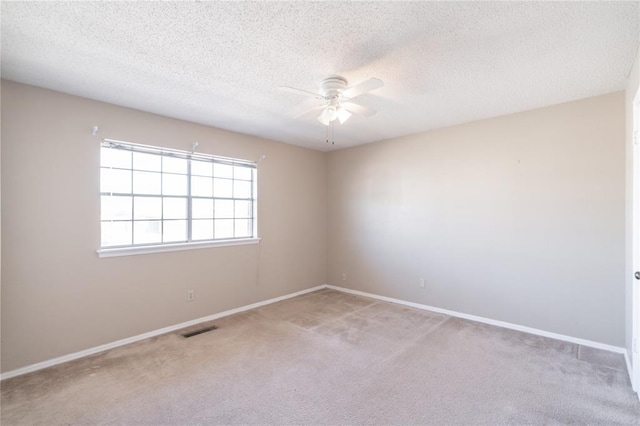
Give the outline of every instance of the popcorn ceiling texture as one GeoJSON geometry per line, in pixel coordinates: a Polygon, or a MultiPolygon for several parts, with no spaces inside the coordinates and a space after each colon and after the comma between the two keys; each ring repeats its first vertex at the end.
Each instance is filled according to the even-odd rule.
{"type": "Polygon", "coordinates": [[[3,78],[231,130],[322,150],[351,146],[588,97],[624,89],[639,44],[640,2],[464,2],[187,2],[1,2],[2,69],[3,78]],[[358,99],[362,104],[379,111],[371,118],[355,117],[335,129],[336,146],[325,145],[325,128],[312,117],[295,120],[287,113],[306,98],[277,89],[282,84],[316,91],[320,80],[331,74],[343,75],[353,84],[374,76],[385,81],[385,87],[358,99]]]}

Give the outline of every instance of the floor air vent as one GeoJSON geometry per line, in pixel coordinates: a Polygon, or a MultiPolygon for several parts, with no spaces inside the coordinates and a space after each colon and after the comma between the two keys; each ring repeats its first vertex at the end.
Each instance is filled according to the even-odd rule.
{"type": "Polygon", "coordinates": [[[207,327],[188,332],[181,334],[182,337],[187,338],[191,337],[211,331],[215,330],[219,327],[215,326],[209,326],[207,327]]]}

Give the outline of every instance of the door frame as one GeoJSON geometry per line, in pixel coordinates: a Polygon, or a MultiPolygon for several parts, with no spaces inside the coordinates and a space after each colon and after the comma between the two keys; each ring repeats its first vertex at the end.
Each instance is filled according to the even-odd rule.
{"type": "Polygon", "coordinates": [[[631,245],[631,271],[626,271],[631,275],[632,319],[632,346],[631,350],[632,366],[631,376],[633,389],[637,392],[640,398],[640,281],[635,279],[634,275],[636,271],[640,271],[640,87],[635,95],[633,102],[633,126],[631,154],[632,154],[631,165],[632,168],[631,211],[632,240],[631,245]]]}

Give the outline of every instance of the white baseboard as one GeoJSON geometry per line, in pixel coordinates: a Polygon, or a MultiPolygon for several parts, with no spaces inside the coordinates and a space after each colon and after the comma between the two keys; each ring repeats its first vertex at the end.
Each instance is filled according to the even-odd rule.
{"type": "Polygon", "coordinates": [[[192,320],[171,326],[116,341],[59,357],[33,364],[14,370],[0,374],[0,380],[4,380],[74,360],[139,341],[152,337],[164,334],[195,325],[204,322],[215,320],[223,317],[242,312],[295,297],[326,288],[326,285],[320,285],[312,288],[259,302],[192,320]]]}
{"type": "Polygon", "coordinates": [[[610,345],[588,340],[555,333],[533,328],[510,323],[477,316],[421,304],[388,297],[331,285],[326,285],[327,288],[348,293],[367,297],[420,309],[448,315],[473,321],[542,336],[590,347],[609,351],[626,355],[626,349],[624,348],[610,345]]]}
{"type": "Polygon", "coordinates": [[[205,322],[253,309],[326,288],[347,293],[368,297],[384,301],[452,316],[478,322],[546,337],[622,354],[624,354],[629,374],[631,374],[630,361],[626,349],[606,344],[559,334],[524,326],[444,309],[360,291],[331,285],[322,285],[248,305],[152,331],[73,353],[30,365],[0,374],[0,381],[39,370],[88,356],[142,340],[171,332],[205,322]]]}

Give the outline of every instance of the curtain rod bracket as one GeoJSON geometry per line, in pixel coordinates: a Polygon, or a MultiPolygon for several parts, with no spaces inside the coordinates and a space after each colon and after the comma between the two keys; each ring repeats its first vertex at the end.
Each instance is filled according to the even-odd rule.
{"type": "Polygon", "coordinates": [[[92,135],[95,136],[97,135],[99,129],[97,125],[94,125],[91,129],[92,135]]]}

